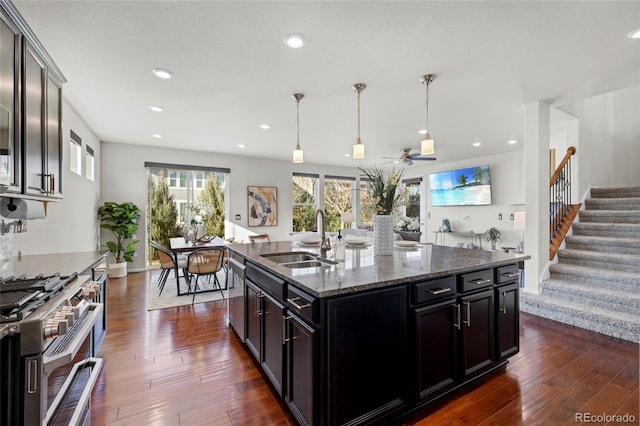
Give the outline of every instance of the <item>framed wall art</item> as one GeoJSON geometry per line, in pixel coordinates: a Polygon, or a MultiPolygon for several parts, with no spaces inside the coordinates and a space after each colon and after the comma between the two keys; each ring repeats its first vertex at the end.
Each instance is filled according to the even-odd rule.
{"type": "Polygon", "coordinates": [[[248,186],[247,194],[248,198],[248,226],[252,227],[263,226],[277,226],[277,187],[259,186],[248,186]]]}

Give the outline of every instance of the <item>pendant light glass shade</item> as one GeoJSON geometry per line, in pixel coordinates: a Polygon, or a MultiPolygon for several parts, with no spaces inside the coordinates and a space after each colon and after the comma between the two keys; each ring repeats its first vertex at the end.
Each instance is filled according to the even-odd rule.
{"type": "Polygon", "coordinates": [[[295,149],[293,151],[293,160],[292,158],[293,163],[303,163],[304,161],[303,156],[303,152],[300,146],[299,137],[300,132],[299,129],[299,106],[300,100],[304,99],[304,94],[297,93],[292,96],[296,102],[296,117],[297,137],[297,141],[295,149]]]}
{"type": "Polygon", "coordinates": [[[420,155],[422,156],[435,154],[434,140],[430,134],[429,129],[428,113],[429,109],[429,86],[432,81],[435,80],[436,76],[435,74],[426,74],[419,80],[424,84],[426,88],[426,94],[425,98],[426,104],[426,133],[423,140],[421,142],[421,148],[420,155]]]}
{"type": "Polygon", "coordinates": [[[358,106],[358,135],[356,144],[353,145],[353,151],[352,158],[357,159],[365,159],[365,147],[361,140],[360,135],[360,93],[366,88],[366,84],[362,83],[357,83],[352,86],[353,90],[357,92],[358,106]]]}

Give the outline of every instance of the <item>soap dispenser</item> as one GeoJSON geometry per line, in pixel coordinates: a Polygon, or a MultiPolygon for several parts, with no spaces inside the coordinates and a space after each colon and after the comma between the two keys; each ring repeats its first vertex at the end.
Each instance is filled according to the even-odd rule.
{"type": "Polygon", "coordinates": [[[344,262],[345,260],[345,245],[342,239],[341,231],[339,230],[338,229],[337,244],[336,242],[335,253],[335,260],[339,262],[344,262]]]}

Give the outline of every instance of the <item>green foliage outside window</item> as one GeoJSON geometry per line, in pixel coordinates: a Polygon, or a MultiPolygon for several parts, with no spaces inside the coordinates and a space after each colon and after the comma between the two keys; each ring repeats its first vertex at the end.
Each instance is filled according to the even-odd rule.
{"type": "MultiPolygon", "coordinates": [[[[147,209],[147,223],[151,223],[151,240],[155,241],[166,247],[170,245],[170,238],[181,235],[182,228],[178,222],[178,212],[174,200],[174,196],[170,194],[168,182],[168,179],[164,177],[164,171],[157,175],[157,179],[153,179],[153,175],[149,174],[149,186],[152,190],[151,208],[147,209]],[[149,215],[153,214],[152,221],[149,215]]],[[[154,249],[152,256],[152,260],[158,259],[154,249]]]]}
{"type": "Polygon", "coordinates": [[[204,221],[206,235],[224,237],[224,219],[225,215],[224,196],[224,192],[214,174],[206,179],[203,192],[200,195],[199,199],[209,207],[210,213],[204,221]]]}

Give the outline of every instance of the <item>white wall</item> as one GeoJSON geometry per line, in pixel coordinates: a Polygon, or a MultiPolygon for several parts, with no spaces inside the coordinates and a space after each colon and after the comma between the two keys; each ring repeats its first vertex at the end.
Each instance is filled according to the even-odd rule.
{"type": "Polygon", "coordinates": [[[640,153],[640,97],[640,85],[631,87],[589,98],[584,101],[561,107],[562,109],[579,118],[579,124],[576,160],[579,165],[577,194],[582,195],[591,187],[640,186],[640,169],[637,164],[640,153]]]}
{"type": "MultiPolygon", "coordinates": [[[[268,233],[275,240],[290,239],[289,233],[292,225],[292,204],[291,185],[293,172],[313,173],[356,177],[361,172],[356,168],[345,168],[305,163],[298,165],[288,162],[203,152],[157,148],[126,144],[103,142],[101,152],[103,176],[101,194],[101,201],[134,202],[144,211],[146,210],[146,183],[144,163],[151,162],[229,168],[231,171],[229,179],[229,196],[227,202],[227,213],[229,220],[226,224],[226,236],[246,240],[249,234],[268,233]],[[277,187],[277,196],[278,222],[277,226],[261,227],[247,227],[247,189],[250,185],[273,186],[277,187]],[[240,220],[235,220],[236,214],[242,215],[240,220]]],[[[130,270],[142,269],[145,265],[144,244],[137,246],[140,253],[129,267],[130,270]]],[[[142,242],[145,238],[146,222],[143,215],[137,236],[142,242]]],[[[108,233],[103,233],[103,240],[110,238],[108,233]]]]}
{"type": "MultiPolygon", "coordinates": [[[[422,219],[424,225],[422,242],[435,242],[435,232],[440,227],[444,218],[448,218],[453,232],[468,232],[472,231],[476,234],[481,234],[491,227],[497,227],[503,231],[502,242],[498,243],[498,247],[516,247],[522,239],[522,232],[513,230],[513,222],[510,218],[512,213],[524,210],[523,173],[523,149],[498,155],[480,157],[470,160],[440,164],[429,167],[414,168],[410,167],[405,168],[403,178],[422,177],[425,189],[423,193],[427,197],[421,197],[422,210],[427,212],[427,217],[422,219]],[[492,190],[492,204],[488,206],[464,206],[432,207],[429,194],[429,174],[437,172],[479,166],[489,165],[492,190]],[[498,219],[501,213],[503,219],[498,219]]],[[[471,237],[451,235],[446,235],[445,244],[451,246],[472,241],[471,237]]],[[[491,244],[481,239],[483,248],[488,249],[491,244]]],[[[473,241],[477,245],[478,241],[477,237],[473,241]]]]}
{"type": "Polygon", "coordinates": [[[96,136],[77,113],[63,100],[63,174],[62,185],[64,200],[57,202],[48,202],[46,219],[34,220],[28,220],[26,233],[12,234],[12,255],[16,256],[19,249],[25,255],[36,254],[93,251],[97,249],[99,226],[96,212],[100,196],[100,143],[96,136]],[[83,176],[79,176],[69,171],[69,149],[70,129],[81,137],[83,154],[83,176]],[[94,149],[95,161],[95,181],[90,181],[84,177],[84,160],[85,144],[89,144],[94,149]]]}

